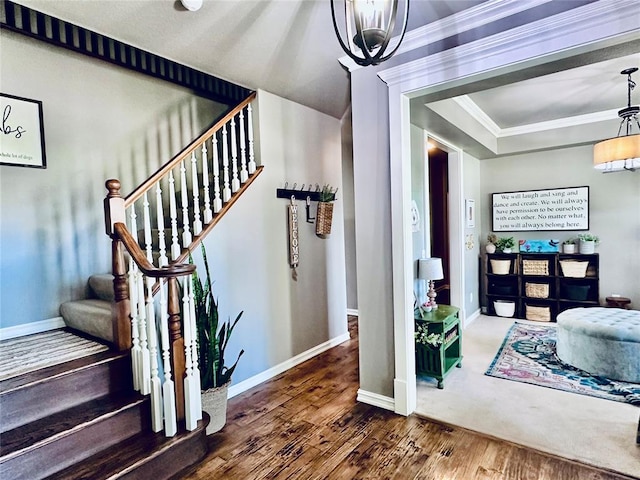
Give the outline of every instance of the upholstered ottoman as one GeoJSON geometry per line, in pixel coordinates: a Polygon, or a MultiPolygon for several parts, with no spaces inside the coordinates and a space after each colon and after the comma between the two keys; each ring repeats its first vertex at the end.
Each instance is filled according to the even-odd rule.
{"type": "Polygon", "coordinates": [[[640,311],[615,308],[594,308],[575,308],[564,311],[557,315],[557,355],[564,362],[595,375],[603,376],[612,379],[640,383],[640,311]]]}

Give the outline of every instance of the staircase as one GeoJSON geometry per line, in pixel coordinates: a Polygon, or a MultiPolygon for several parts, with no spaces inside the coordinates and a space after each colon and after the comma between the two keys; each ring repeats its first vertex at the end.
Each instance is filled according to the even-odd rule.
{"type": "Polygon", "coordinates": [[[130,353],[106,351],[29,373],[0,382],[0,468],[2,478],[32,480],[46,478],[75,479],[140,478],[170,478],[180,470],[200,461],[207,453],[206,426],[208,419],[204,418],[199,428],[178,437],[168,438],[161,433],[153,433],[149,427],[149,398],[141,395],[132,389],[130,353]]]}
{"type": "Polygon", "coordinates": [[[201,460],[207,453],[206,427],[210,420],[200,407],[200,384],[195,355],[195,318],[189,314],[190,275],[195,266],[184,264],[189,255],[262,171],[254,162],[251,111],[252,95],[125,198],[120,197],[118,180],[110,180],[106,183],[109,192],[105,201],[106,230],[113,243],[113,274],[96,274],[88,279],[89,298],[61,304],[60,313],[69,329],[111,346],[111,351],[93,355],[0,382],[0,468],[2,478],[34,480],[44,478],[110,478],[168,479],[201,460]]]}

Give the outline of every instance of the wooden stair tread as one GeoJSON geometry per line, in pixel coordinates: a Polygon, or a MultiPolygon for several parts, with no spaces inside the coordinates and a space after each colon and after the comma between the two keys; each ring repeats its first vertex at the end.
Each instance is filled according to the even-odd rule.
{"type": "MultiPolygon", "coordinates": [[[[196,429],[191,432],[184,430],[184,424],[174,437],[166,437],[163,432],[155,433],[149,430],[141,433],[123,441],[70,467],[48,477],[49,480],[74,480],[85,479],[98,480],[114,478],[152,478],[143,474],[134,473],[144,463],[151,462],[164,455],[176,455],[180,455],[180,448],[175,448],[181,446],[185,453],[199,459],[203,458],[207,452],[206,427],[209,422],[209,416],[203,411],[203,419],[199,421],[196,429]]],[[[168,464],[179,465],[180,461],[170,461],[168,456],[160,462],[163,470],[168,470],[168,464]]],[[[178,471],[191,465],[178,467],[178,471]]]]}
{"type": "Polygon", "coordinates": [[[144,402],[148,403],[148,399],[135,392],[126,392],[112,395],[92,400],[13,429],[3,433],[0,439],[0,462],[25,452],[39,447],[71,432],[97,422],[104,418],[110,417],[123,410],[140,407],[144,402]]]}
{"type": "Polygon", "coordinates": [[[97,364],[111,361],[129,356],[129,352],[105,351],[44,368],[15,377],[0,381],[0,395],[20,388],[24,388],[40,382],[49,380],[54,377],[65,375],[70,375],[80,370],[87,368],[91,368],[97,364]]]}

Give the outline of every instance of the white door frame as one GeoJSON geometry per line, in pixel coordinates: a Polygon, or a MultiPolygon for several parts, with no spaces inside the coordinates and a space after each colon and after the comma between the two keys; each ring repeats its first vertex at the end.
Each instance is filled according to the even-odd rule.
{"type": "MultiPolygon", "coordinates": [[[[393,286],[394,342],[395,352],[394,411],[407,416],[416,409],[416,386],[413,329],[413,280],[410,209],[411,201],[410,97],[442,90],[455,85],[461,85],[589,52],[640,38],[636,0],[598,1],[596,2],[451,49],[378,72],[379,77],[388,85],[390,144],[393,286]]],[[[462,279],[464,275],[464,264],[451,271],[452,278],[462,279]]],[[[459,234],[451,240],[463,242],[459,234]]],[[[462,191],[461,177],[456,179],[462,191]]]]}

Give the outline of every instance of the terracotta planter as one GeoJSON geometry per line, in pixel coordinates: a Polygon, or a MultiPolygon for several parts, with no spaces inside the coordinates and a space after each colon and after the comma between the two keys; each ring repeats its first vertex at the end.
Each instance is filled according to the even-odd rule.
{"type": "Polygon", "coordinates": [[[201,393],[202,405],[202,409],[210,415],[210,422],[206,430],[206,434],[209,435],[219,431],[224,427],[226,423],[227,403],[228,389],[230,382],[222,386],[206,390],[201,393]]]}

